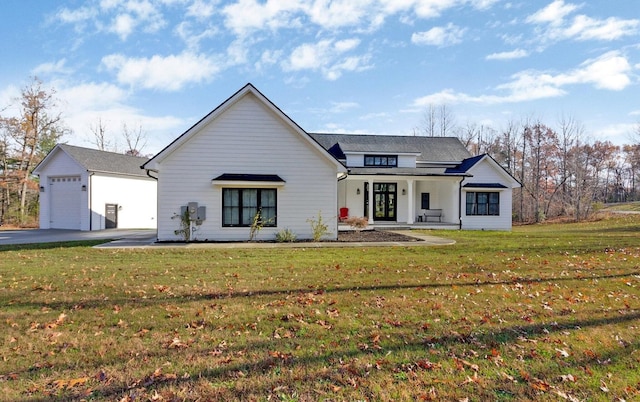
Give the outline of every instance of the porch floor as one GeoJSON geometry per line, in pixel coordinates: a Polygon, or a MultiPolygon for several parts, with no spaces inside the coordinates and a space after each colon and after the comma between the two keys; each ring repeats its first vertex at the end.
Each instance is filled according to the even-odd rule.
{"type": "MultiPolygon", "coordinates": [[[[380,221],[368,225],[367,229],[390,230],[416,230],[420,229],[431,230],[459,230],[459,224],[450,222],[416,222],[412,224],[409,224],[405,222],[394,222],[380,221]]],[[[355,230],[350,226],[341,222],[338,225],[338,231],[346,231],[355,230]]]]}

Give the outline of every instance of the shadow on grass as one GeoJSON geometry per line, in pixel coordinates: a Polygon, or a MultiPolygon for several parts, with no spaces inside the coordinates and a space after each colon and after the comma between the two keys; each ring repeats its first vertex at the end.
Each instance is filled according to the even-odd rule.
{"type": "MultiPolygon", "coordinates": [[[[600,317],[576,321],[569,320],[552,325],[546,324],[535,324],[505,327],[497,331],[476,334],[472,333],[426,338],[413,342],[408,342],[401,337],[391,337],[392,341],[385,343],[380,351],[362,350],[354,347],[346,348],[328,348],[325,353],[314,356],[291,357],[287,359],[270,357],[268,351],[273,350],[276,342],[261,341],[242,346],[241,350],[260,351],[265,357],[250,363],[228,363],[190,373],[188,378],[154,379],[150,377],[132,382],[133,385],[114,384],[94,388],[94,397],[115,400],[125,396],[134,396],[142,388],[149,393],[160,390],[165,386],[181,386],[203,379],[211,382],[233,381],[239,372],[246,373],[242,376],[260,375],[278,368],[300,368],[306,375],[290,379],[285,377],[285,381],[290,381],[292,386],[299,382],[322,381],[348,386],[347,377],[364,377],[369,376],[364,369],[356,367],[349,367],[349,359],[355,359],[367,355],[381,356],[409,350],[427,353],[430,348],[441,347],[449,351],[441,358],[443,362],[457,358],[454,349],[461,346],[464,350],[468,345],[488,351],[495,343],[507,344],[514,343],[525,337],[529,339],[564,331],[626,323],[640,319],[640,312],[630,312],[616,317],[600,317]],[[334,369],[327,369],[328,365],[334,369]]],[[[616,348],[598,356],[575,357],[563,365],[576,369],[605,360],[614,361],[629,354],[629,350],[636,350],[640,345],[640,341],[635,340],[630,344],[616,348]]],[[[269,378],[262,378],[259,384],[252,382],[250,391],[230,387],[225,389],[228,396],[235,399],[246,397],[248,391],[253,395],[267,395],[273,393],[275,388],[283,386],[281,377],[274,375],[269,378]]],[[[168,361],[181,358],[181,350],[159,349],[145,356],[159,358],[168,361]]],[[[53,401],[74,400],[70,394],[50,395],[38,398],[25,398],[24,401],[53,401]]],[[[533,378],[546,378],[550,374],[541,371],[528,373],[533,378]]],[[[389,374],[397,372],[403,368],[395,364],[388,368],[389,374]]],[[[527,387],[524,393],[531,392],[526,380],[517,385],[527,387]]],[[[207,355],[215,350],[211,349],[199,352],[207,355]]],[[[491,388],[484,388],[482,392],[492,392],[491,388]]],[[[86,367],[98,371],[101,367],[86,367]]],[[[364,394],[371,391],[360,389],[364,394]]],[[[234,355],[233,349],[226,352],[234,355]]],[[[79,369],[77,365],[68,368],[79,369]]],[[[312,338],[305,342],[315,342],[312,338]]]]}
{"type": "Polygon", "coordinates": [[[333,293],[352,292],[366,292],[390,290],[425,289],[459,287],[474,287],[541,283],[552,282],[585,281],[624,278],[640,275],[640,270],[626,273],[604,275],[551,277],[543,278],[516,277],[509,280],[497,281],[484,281],[462,282],[418,284],[404,284],[360,286],[325,288],[309,288],[283,289],[231,292],[206,293],[195,295],[183,295],[156,297],[150,297],[96,299],[67,302],[59,301],[50,301],[38,303],[34,302],[17,302],[13,299],[0,298],[0,304],[17,308],[45,308],[60,310],[72,310],[80,308],[94,308],[98,309],[118,304],[125,305],[129,303],[139,306],[146,306],[170,302],[174,304],[196,302],[200,300],[247,298],[265,296],[303,294],[311,292],[333,293]]]}
{"type": "Polygon", "coordinates": [[[58,249],[58,248],[91,247],[113,241],[112,239],[100,239],[98,240],[72,241],[59,242],[41,243],[18,244],[0,245],[0,252],[7,251],[20,251],[35,250],[58,249]]]}

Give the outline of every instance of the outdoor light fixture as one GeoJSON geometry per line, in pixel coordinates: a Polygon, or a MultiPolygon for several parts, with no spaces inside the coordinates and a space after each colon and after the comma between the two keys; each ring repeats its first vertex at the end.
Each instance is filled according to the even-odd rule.
{"type": "Polygon", "coordinates": [[[360,195],[360,190],[361,189],[357,188],[356,193],[358,195],[360,195]]]}
{"type": "Polygon", "coordinates": [[[40,192],[45,192],[45,187],[44,186],[40,186],[39,188],[40,192]]]}
{"type": "Polygon", "coordinates": [[[406,190],[404,189],[402,189],[402,195],[405,195],[406,194],[406,190]]]}
{"type": "Polygon", "coordinates": [[[86,185],[82,185],[81,190],[83,191],[87,191],[87,186],[86,185]]]}

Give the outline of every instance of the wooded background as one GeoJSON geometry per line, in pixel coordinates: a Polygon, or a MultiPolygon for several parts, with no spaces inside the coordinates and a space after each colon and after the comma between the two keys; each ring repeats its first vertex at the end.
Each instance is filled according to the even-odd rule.
{"type": "MultiPolygon", "coordinates": [[[[594,140],[587,133],[589,129],[570,116],[561,116],[553,123],[530,117],[508,121],[500,129],[468,122],[464,125],[457,124],[450,108],[445,105],[432,105],[427,108],[420,126],[414,129],[413,135],[458,137],[473,155],[488,153],[492,157],[521,183],[522,187],[514,191],[513,216],[515,222],[540,222],[549,218],[564,216],[577,220],[583,220],[605,203],[623,202],[640,200],[637,183],[640,178],[640,121],[628,134],[628,144],[616,145],[609,141],[594,140]]],[[[0,110],[0,224],[33,227],[37,226],[39,186],[38,178],[32,175],[32,171],[51,149],[69,133],[60,114],[56,112],[55,90],[46,88],[38,78],[32,78],[12,105],[0,110]],[[7,115],[12,106],[14,114],[7,115]]],[[[123,153],[140,156],[146,143],[146,134],[142,128],[130,129],[124,124],[121,133],[126,143],[123,153]]],[[[95,148],[107,151],[117,151],[116,140],[108,136],[104,123],[100,120],[87,129],[93,134],[95,148]]]]}

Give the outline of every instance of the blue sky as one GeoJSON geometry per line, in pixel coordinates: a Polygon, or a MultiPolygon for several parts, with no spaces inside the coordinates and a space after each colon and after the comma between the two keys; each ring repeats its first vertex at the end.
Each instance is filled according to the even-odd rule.
{"type": "Polygon", "coordinates": [[[75,145],[92,146],[91,126],[101,120],[108,133],[119,138],[123,126],[140,127],[148,134],[145,152],[154,154],[249,81],[307,131],[410,135],[423,124],[427,106],[446,104],[458,127],[480,124],[499,130],[510,122],[533,118],[553,127],[563,115],[579,120],[589,138],[624,144],[640,121],[640,5],[637,0],[596,1],[543,0],[539,1],[469,0],[71,0],[59,1],[3,0],[0,4],[0,56],[0,110],[9,104],[33,75],[55,88],[64,120],[73,132],[64,141],[75,145]]]}

